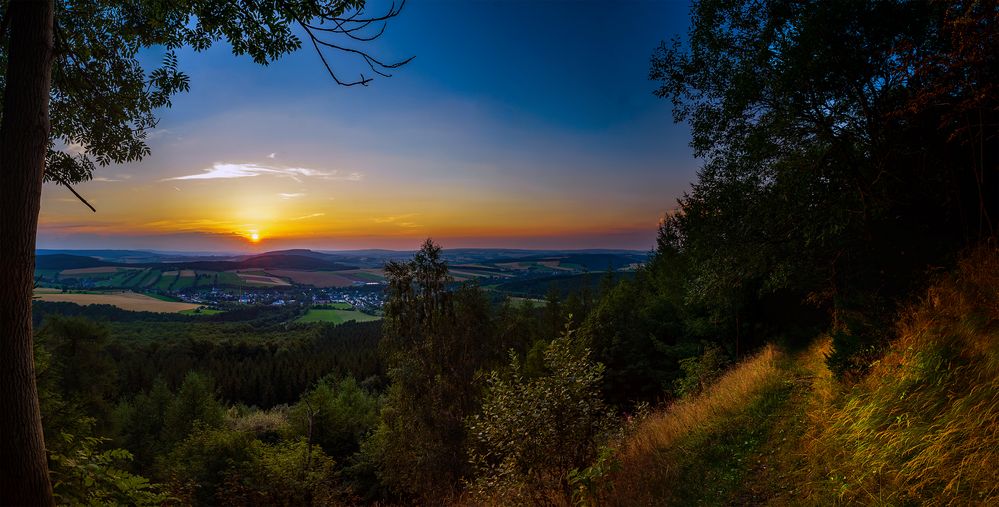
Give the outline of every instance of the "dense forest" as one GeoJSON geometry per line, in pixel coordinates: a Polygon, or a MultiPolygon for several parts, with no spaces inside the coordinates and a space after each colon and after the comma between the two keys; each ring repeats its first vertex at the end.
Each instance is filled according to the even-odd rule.
{"type": "MultiPolygon", "coordinates": [[[[588,275],[544,288],[544,304],[495,299],[473,282],[455,283],[436,243],[428,239],[411,260],[388,262],[384,321],[368,323],[288,324],[287,309],[259,308],[211,316],[176,316],[35,302],[37,386],[56,502],[69,504],[328,505],[344,504],[619,505],[670,504],[989,504],[999,501],[995,428],[999,425],[999,246],[999,6],[993,1],[915,2],[776,2],[702,0],[694,2],[689,38],[663,44],[652,55],[650,74],[656,95],[673,103],[675,119],[691,126],[693,151],[704,164],[691,188],[662,219],[651,259],[628,277],[588,275]]],[[[522,293],[538,298],[543,292],[535,280],[522,293]]]]}

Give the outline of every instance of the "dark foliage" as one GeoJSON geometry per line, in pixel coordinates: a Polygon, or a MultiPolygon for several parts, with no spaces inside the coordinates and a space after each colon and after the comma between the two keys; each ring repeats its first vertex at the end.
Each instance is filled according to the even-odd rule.
{"type": "Polygon", "coordinates": [[[692,125],[694,154],[706,160],[695,185],[680,201],[680,211],[667,218],[672,247],[683,256],[687,272],[684,305],[703,310],[705,330],[737,343],[744,333],[793,327],[778,314],[805,312],[808,306],[828,313],[834,326],[836,351],[830,363],[839,373],[865,362],[851,358],[884,342],[898,303],[923,282],[928,267],[950,264],[959,250],[996,233],[991,221],[997,207],[999,96],[993,90],[997,77],[996,53],[976,44],[996,41],[996,2],[767,2],[706,0],[694,3],[688,44],[663,45],[653,57],[651,77],[660,84],[656,94],[672,100],[676,119],[692,125]]]}

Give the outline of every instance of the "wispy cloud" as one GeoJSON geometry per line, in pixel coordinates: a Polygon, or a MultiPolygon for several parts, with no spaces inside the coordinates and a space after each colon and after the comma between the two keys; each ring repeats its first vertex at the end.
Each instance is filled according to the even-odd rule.
{"type": "Polygon", "coordinates": [[[111,176],[99,176],[93,177],[91,181],[98,182],[119,182],[131,179],[132,175],[127,173],[121,173],[111,176]]]}
{"type": "Polygon", "coordinates": [[[265,175],[290,178],[301,183],[303,178],[316,178],[328,180],[337,180],[358,181],[363,177],[358,171],[345,174],[338,170],[325,171],[316,169],[299,167],[280,167],[246,163],[215,163],[211,168],[205,169],[201,173],[168,178],[162,181],[178,180],[224,179],[243,178],[265,175]]]}
{"type": "Polygon", "coordinates": [[[175,219],[169,220],[158,220],[145,223],[141,226],[143,230],[191,231],[216,231],[222,229],[230,229],[234,228],[234,224],[230,221],[224,220],[200,219],[185,219],[181,220],[175,219]]]}
{"type": "Polygon", "coordinates": [[[169,129],[163,128],[157,128],[146,132],[146,139],[150,140],[162,137],[164,137],[173,133],[173,131],[169,129]]]}
{"type": "Polygon", "coordinates": [[[70,142],[64,146],[63,150],[71,155],[79,155],[87,152],[87,148],[84,144],[76,142],[70,142]]]}
{"type": "Polygon", "coordinates": [[[266,158],[273,159],[276,157],[276,153],[273,152],[266,156],[268,157],[266,158]]]}
{"type": "Polygon", "coordinates": [[[307,194],[303,193],[298,192],[300,193],[278,193],[277,195],[283,199],[287,200],[305,196],[307,194]]]}
{"type": "Polygon", "coordinates": [[[415,216],[414,212],[408,214],[389,216],[375,217],[371,218],[372,221],[379,224],[394,223],[400,220],[408,218],[415,216]]]}
{"type": "Polygon", "coordinates": [[[290,220],[294,221],[307,219],[325,216],[325,213],[314,213],[312,214],[306,215],[298,217],[292,218],[290,220]]]}

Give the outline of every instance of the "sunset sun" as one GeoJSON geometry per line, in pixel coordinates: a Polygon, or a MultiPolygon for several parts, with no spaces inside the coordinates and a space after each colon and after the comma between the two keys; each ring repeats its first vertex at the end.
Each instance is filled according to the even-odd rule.
{"type": "Polygon", "coordinates": [[[248,238],[252,243],[257,243],[260,241],[261,237],[259,233],[254,231],[255,232],[250,232],[248,238]]]}

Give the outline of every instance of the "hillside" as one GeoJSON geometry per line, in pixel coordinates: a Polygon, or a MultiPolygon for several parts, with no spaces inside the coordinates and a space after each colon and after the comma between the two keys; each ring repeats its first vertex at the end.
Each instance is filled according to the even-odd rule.
{"type": "Polygon", "coordinates": [[[609,505],[695,504],[794,505],[870,504],[891,505],[984,505],[999,502],[999,354],[999,252],[986,248],[962,262],[957,272],[933,285],[919,303],[904,311],[897,325],[897,337],[865,378],[850,386],[833,378],[824,361],[831,345],[828,337],[817,340],[807,351],[787,352],[770,347],[732,368],[701,395],[680,401],[637,422],[615,448],[616,465],[592,491],[609,505]]]}
{"type": "Polygon", "coordinates": [[[96,257],[60,253],[36,256],[36,269],[49,270],[78,269],[100,267],[121,267],[167,269],[188,269],[212,271],[221,271],[256,268],[273,268],[319,270],[344,270],[355,269],[354,267],[330,260],[326,257],[317,257],[312,255],[271,253],[252,256],[238,260],[202,260],[198,258],[183,259],[166,262],[139,262],[123,263],[96,257]]]}

